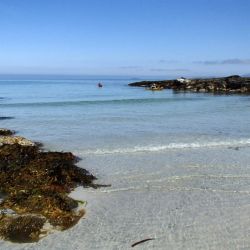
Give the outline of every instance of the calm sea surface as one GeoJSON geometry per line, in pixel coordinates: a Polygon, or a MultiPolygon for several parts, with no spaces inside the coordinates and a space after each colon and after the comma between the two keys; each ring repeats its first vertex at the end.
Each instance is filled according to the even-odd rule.
{"type": "Polygon", "coordinates": [[[151,152],[168,150],[172,148],[179,148],[220,146],[241,145],[250,144],[250,96],[217,96],[206,94],[174,93],[170,90],[158,92],[147,91],[142,88],[133,88],[126,85],[132,81],[124,80],[103,80],[104,88],[98,89],[96,85],[99,80],[65,80],[7,81],[1,80],[0,85],[1,89],[0,94],[0,116],[14,116],[15,120],[1,121],[1,125],[18,130],[21,134],[43,142],[54,147],[65,147],[69,150],[77,149],[80,153],[93,154],[151,152]]]}
{"type": "Polygon", "coordinates": [[[111,187],[95,190],[78,190],[71,195],[88,201],[86,218],[70,231],[52,234],[38,243],[19,246],[9,243],[0,243],[3,248],[19,249],[23,247],[27,249],[129,249],[132,243],[150,237],[157,239],[143,244],[144,249],[231,249],[250,248],[250,97],[237,95],[220,95],[185,93],[175,93],[170,90],[154,92],[140,88],[128,87],[129,80],[91,80],[0,80],[0,116],[14,116],[12,120],[0,120],[0,126],[17,130],[19,134],[44,144],[45,149],[71,151],[83,159],[79,164],[97,176],[99,183],[111,184],[111,187]],[[103,82],[104,88],[96,88],[99,81],[103,82]]]}

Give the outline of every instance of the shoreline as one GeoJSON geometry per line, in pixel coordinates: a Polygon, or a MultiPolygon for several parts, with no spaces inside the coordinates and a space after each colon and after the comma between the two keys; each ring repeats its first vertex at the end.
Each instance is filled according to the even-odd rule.
{"type": "Polygon", "coordinates": [[[249,97],[240,95],[222,95],[217,97],[212,94],[173,94],[171,90],[159,94],[148,91],[126,87],[123,82],[112,86],[112,96],[108,87],[100,91],[90,87],[92,83],[73,88],[71,84],[61,85],[64,96],[57,96],[58,85],[51,83],[55,92],[51,92],[50,103],[70,97],[70,101],[78,101],[78,91],[83,99],[87,99],[91,93],[94,97],[90,100],[95,100],[104,94],[103,99],[135,99],[131,102],[102,102],[95,105],[86,105],[78,102],[73,106],[59,102],[56,107],[52,105],[33,105],[46,100],[48,86],[40,85],[44,91],[34,100],[29,97],[38,87],[23,83],[5,92],[6,100],[2,102],[3,115],[16,117],[15,119],[3,121],[1,126],[16,130],[26,138],[44,143],[44,150],[70,152],[83,159],[76,165],[89,170],[99,179],[96,183],[112,183],[112,187],[99,189],[78,187],[68,195],[76,201],[87,201],[87,204],[78,204],[78,209],[84,208],[86,212],[70,230],[61,231],[51,227],[46,223],[42,228],[46,234],[40,234],[39,238],[44,237],[38,242],[23,244],[1,240],[0,248],[8,250],[33,249],[41,250],[48,249],[130,249],[133,244],[149,238],[155,238],[155,240],[146,242],[137,248],[153,249],[178,248],[188,249],[199,248],[205,245],[211,248],[232,249],[243,245],[249,248],[250,242],[245,233],[249,225],[248,215],[250,174],[249,157],[249,97]],[[30,105],[19,107],[20,99],[16,93],[24,89],[30,91],[23,93],[24,102],[34,102],[30,105]],[[5,103],[17,103],[16,107],[4,105],[5,103]],[[140,100],[147,98],[145,102],[140,100]],[[68,89],[74,91],[69,93],[68,89]]]}
{"type": "Polygon", "coordinates": [[[250,94],[250,77],[241,77],[237,75],[232,75],[232,76],[216,78],[203,78],[189,79],[183,78],[171,80],[151,81],[146,81],[134,82],[127,85],[134,87],[144,87],[149,88],[153,85],[156,85],[160,89],[171,89],[175,91],[183,91],[201,93],[207,93],[230,94],[250,94]]]}

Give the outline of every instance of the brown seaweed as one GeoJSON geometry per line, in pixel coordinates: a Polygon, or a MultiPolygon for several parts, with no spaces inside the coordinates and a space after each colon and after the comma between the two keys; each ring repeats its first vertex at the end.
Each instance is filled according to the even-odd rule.
{"type": "Polygon", "coordinates": [[[2,128],[0,128],[0,136],[9,136],[14,134],[15,132],[11,130],[2,128]]]}
{"type": "Polygon", "coordinates": [[[46,218],[38,216],[32,215],[21,215],[19,216],[3,216],[0,220],[0,235],[6,240],[8,240],[14,242],[21,242],[26,243],[38,241],[40,237],[39,237],[42,231],[42,227],[43,227],[46,221],[46,218]]]}
{"type": "Polygon", "coordinates": [[[7,240],[18,242],[28,242],[37,241],[41,232],[42,227],[46,221],[58,229],[64,230],[74,226],[85,213],[84,209],[77,211],[79,202],[69,197],[68,193],[78,186],[98,188],[98,186],[92,182],[97,179],[86,170],[76,166],[77,159],[71,152],[46,152],[41,149],[40,145],[27,146],[16,143],[14,144],[3,144],[0,148],[0,191],[6,195],[0,205],[0,209],[10,209],[15,211],[16,215],[2,215],[0,222],[0,236],[7,240]]]}

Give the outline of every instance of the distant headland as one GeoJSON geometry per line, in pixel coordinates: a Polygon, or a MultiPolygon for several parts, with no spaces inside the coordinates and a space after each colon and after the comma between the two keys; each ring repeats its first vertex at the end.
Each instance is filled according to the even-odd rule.
{"type": "Polygon", "coordinates": [[[172,89],[176,91],[183,91],[198,92],[205,93],[209,92],[214,93],[245,93],[250,94],[250,77],[242,77],[238,75],[231,75],[233,76],[214,78],[203,78],[187,79],[183,77],[176,79],[172,80],[150,81],[143,81],[130,83],[129,86],[142,87],[150,88],[152,85],[157,86],[164,89],[172,89]]]}

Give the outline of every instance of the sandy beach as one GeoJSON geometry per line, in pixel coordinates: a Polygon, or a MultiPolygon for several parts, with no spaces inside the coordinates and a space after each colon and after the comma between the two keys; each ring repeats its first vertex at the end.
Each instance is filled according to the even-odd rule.
{"type": "Polygon", "coordinates": [[[222,148],[218,154],[218,149],[211,148],[204,150],[184,150],[180,153],[174,150],[163,155],[155,153],[154,165],[144,166],[145,159],[149,163],[153,158],[145,154],[127,155],[120,156],[119,166],[113,156],[104,156],[89,158],[85,163],[88,167],[95,166],[94,172],[99,174],[101,182],[112,183],[112,187],[95,190],[78,188],[70,195],[77,199],[83,199],[89,201],[86,207],[87,213],[85,219],[81,220],[75,227],[64,232],[55,232],[34,244],[24,244],[20,245],[7,242],[1,242],[1,249],[46,249],[50,248],[59,249],[131,249],[132,243],[148,238],[155,238],[136,247],[140,249],[246,249],[250,247],[248,228],[250,223],[249,216],[249,199],[250,169],[248,164],[249,158],[249,148],[242,148],[238,150],[222,148]],[[104,169],[102,163],[109,163],[109,169],[104,169]],[[131,168],[127,169],[128,163],[131,163],[131,168]]]}

